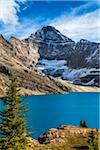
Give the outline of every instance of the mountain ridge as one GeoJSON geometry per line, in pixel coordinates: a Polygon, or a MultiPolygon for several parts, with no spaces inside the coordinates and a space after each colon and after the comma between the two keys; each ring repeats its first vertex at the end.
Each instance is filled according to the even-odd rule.
{"type": "MultiPolygon", "coordinates": [[[[36,33],[36,36],[32,34],[27,38],[22,40],[18,39],[15,37],[11,37],[9,41],[7,41],[1,34],[0,37],[0,63],[1,89],[5,91],[5,87],[7,87],[8,86],[7,81],[8,83],[9,76],[13,71],[17,71],[18,72],[18,76],[22,76],[21,78],[19,77],[22,82],[26,77],[27,79],[23,85],[24,91],[30,91],[30,93],[48,93],[46,94],[53,93],[65,93],[70,91],[67,87],[68,83],[67,85],[63,82],[61,82],[61,79],[65,79],[64,80],[73,82],[73,83],[83,85],[88,86],[99,86],[99,81],[98,76],[99,78],[98,60],[100,45],[100,43],[91,42],[84,39],[80,40],[82,45],[80,45],[80,42],[76,43],[74,41],[63,35],[57,30],[53,27],[48,26],[50,27],[44,27],[38,31],[36,33]],[[78,53],[83,51],[83,48],[85,53],[84,54],[85,58],[83,59],[87,58],[86,62],[88,62],[88,64],[84,64],[84,60],[80,61],[83,54],[83,53],[78,53]],[[75,79],[70,80],[67,76],[71,76],[70,73],[73,73],[74,70],[74,75],[75,79]],[[31,73],[32,80],[28,79],[28,75],[29,77],[31,73]],[[80,74],[79,70],[81,70],[81,76],[75,74],[80,74]],[[85,69],[84,65],[88,65],[87,69],[86,67],[85,69]],[[33,85],[33,83],[35,83],[35,91],[33,85]],[[28,81],[32,86],[31,88],[28,83],[28,81]],[[38,81],[36,78],[39,78],[40,83],[38,81]],[[44,83],[44,80],[48,81],[46,82],[48,83],[44,83]],[[41,37],[40,31],[42,32],[42,36],[41,37]],[[93,83],[89,85],[88,82],[89,82],[93,83]],[[37,39],[37,34],[40,37],[38,38],[37,39]],[[89,65],[90,62],[93,65],[89,65]],[[84,77],[82,74],[86,74],[84,77]],[[27,86],[24,86],[26,82],[27,86]],[[88,74],[85,72],[90,72],[88,74]],[[57,84],[54,86],[55,82],[57,84]],[[53,77],[57,77],[58,78],[53,78],[53,77]],[[53,32],[51,35],[51,31],[53,32]],[[76,50],[76,46],[77,44],[77,48],[76,50]],[[50,76],[52,76],[52,80],[51,78],[50,76]],[[45,32],[43,31],[46,30],[45,32]],[[51,36],[48,35],[50,34],[51,36]],[[54,36],[53,38],[51,37],[54,36]],[[84,46],[85,43],[85,48],[84,46]],[[79,67],[76,66],[78,65],[79,67]],[[47,88],[48,90],[45,89],[47,88]]],[[[72,89],[71,91],[73,91],[73,84],[71,85],[72,89]]]]}
{"type": "MultiPolygon", "coordinates": [[[[87,77],[83,79],[83,74],[81,79],[78,75],[74,83],[77,83],[77,80],[80,80],[80,85],[81,84],[85,85],[89,83],[90,85],[90,81],[94,81],[95,82],[91,82],[93,86],[99,86],[99,75],[97,77],[97,72],[99,73],[99,57],[100,43],[92,42],[88,41],[90,40],[82,39],[76,43],[74,41],[62,34],[57,30],[53,27],[49,26],[46,26],[36,32],[33,37],[31,36],[29,36],[29,38],[25,39],[32,43],[37,43],[38,47],[39,59],[38,64],[44,67],[42,62],[45,60],[49,61],[51,64],[51,61],[56,60],[61,61],[65,60],[66,62],[66,67],[69,67],[69,69],[72,69],[76,71],[82,69],[82,70],[84,69],[86,71],[80,71],[84,73],[87,72],[87,77]],[[92,73],[92,76],[91,73],[91,68],[93,72],[96,72],[96,75],[92,73]],[[81,83],[81,82],[85,81],[85,83],[81,83]],[[36,38],[35,36],[36,34],[36,38]],[[37,40],[38,39],[40,40],[37,40]]],[[[68,80],[67,77],[63,77],[63,73],[64,75],[67,69],[66,68],[63,72],[62,69],[57,68],[53,68],[53,66],[50,67],[52,68],[44,68],[44,71],[42,70],[46,75],[50,75],[55,76],[56,73],[57,75],[57,72],[60,72],[60,75],[58,74],[57,77],[62,77],[60,78],[68,80]],[[61,73],[62,71],[62,75],[61,73]]],[[[47,65],[49,64],[44,64],[47,65]]],[[[63,69],[65,66],[64,64],[64,66],[63,69]]],[[[78,83],[79,85],[79,82],[78,83]]]]}

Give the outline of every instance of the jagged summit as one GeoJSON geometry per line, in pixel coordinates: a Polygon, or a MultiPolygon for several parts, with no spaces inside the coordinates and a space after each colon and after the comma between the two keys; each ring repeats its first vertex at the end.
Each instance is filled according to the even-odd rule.
{"type": "Polygon", "coordinates": [[[51,31],[55,31],[60,33],[60,31],[56,29],[55,28],[55,27],[49,25],[42,27],[41,31],[42,30],[46,31],[44,32],[51,31]]]}
{"type": "Polygon", "coordinates": [[[13,40],[19,41],[21,40],[15,37],[16,36],[11,36],[9,40],[9,42],[13,40]]]}
{"type": "Polygon", "coordinates": [[[99,42],[93,42],[86,39],[82,39],[78,42],[84,44],[95,43],[98,44],[96,43],[100,44],[99,42]]]}
{"type": "Polygon", "coordinates": [[[61,31],[58,31],[58,30],[51,26],[46,26],[36,31],[35,34],[36,39],[39,39],[45,41],[62,42],[66,42],[73,41],[59,32],[61,31]]]}
{"type": "Polygon", "coordinates": [[[6,41],[4,37],[1,33],[0,35],[0,43],[5,42],[7,42],[7,39],[6,41]]]}
{"type": "Polygon", "coordinates": [[[82,39],[78,42],[83,43],[89,43],[91,42],[85,39],[82,39]]]}
{"type": "Polygon", "coordinates": [[[3,36],[4,35],[0,34],[0,38],[3,38],[3,36]]]}

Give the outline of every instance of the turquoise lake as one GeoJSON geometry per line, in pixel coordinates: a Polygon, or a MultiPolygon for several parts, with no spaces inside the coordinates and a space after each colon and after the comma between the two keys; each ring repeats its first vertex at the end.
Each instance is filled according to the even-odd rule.
{"type": "Polygon", "coordinates": [[[35,95],[27,97],[25,97],[25,102],[26,102],[30,103],[28,105],[29,110],[28,115],[28,125],[32,127],[31,131],[34,131],[33,137],[36,138],[41,134],[45,132],[47,129],[52,128],[58,127],[58,126],[63,124],[66,125],[78,125],[80,124],[80,120],[85,120],[90,128],[99,128],[99,93],[94,92],[96,93],[94,93],[79,93],[61,94],[45,95],[41,95],[35,96],[35,95]]]}
{"type": "Polygon", "coordinates": [[[99,93],[71,93],[69,94],[63,94],[45,95],[31,96],[26,98],[26,100],[29,104],[29,108],[30,110],[28,114],[28,117],[29,125],[32,126],[32,130],[35,132],[33,136],[35,138],[37,138],[40,134],[45,132],[47,129],[57,127],[60,125],[64,124],[65,125],[78,125],[80,124],[80,120],[85,120],[90,128],[99,128],[99,93]]]}

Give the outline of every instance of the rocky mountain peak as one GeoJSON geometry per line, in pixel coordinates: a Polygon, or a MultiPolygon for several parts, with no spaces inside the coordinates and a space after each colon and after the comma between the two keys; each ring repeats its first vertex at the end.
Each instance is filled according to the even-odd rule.
{"type": "Polygon", "coordinates": [[[3,38],[3,36],[4,35],[0,34],[0,38],[3,38]]]}
{"type": "Polygon", "coordinates": [[[4,38],[2,34],[0,34],[0,57],[3,58],[5,56],[7,56],[11,54],[12,52],[12,45],[4,38]]]}
{"type": "Polygon", "coordinates": [[[59,43],[60,41],[60,43],[63,42],[67,42],[72,41],[72,40],[68,38],[59,32],[58,30],[51,26],[46,26],[36,32],[35,33],[36,40],[37,39],[44,41],[48,41],[46,42],[50,41],[49,42],[51,41],[59,43]]]}
{"type": "Polygon", "coordinates": [[[91,43],[91,42],[85,39],[82,39],[78,42],[82,44],[91,43]]]}
{"type": "Polygon", "coordinates": [[[0,34],[0,43],[3,43],[8,42],[7,39],[6,41],[2,34],[0,34]]]}
{"type": "Polygon", "coordinates": [[[43,30],[45,32],[52,31],[61,33],[56,29],[54,28],[56,27],[51,26],[47,25],[49,26],[45,26],[40,30],[43,30]]]}
{"type": "Polygon", "coordinates": [[[19,39],[13,36],[11,36],[9,42],[13,40],[16,41],[21,41],[19,39]]]}
{"type": "Polygon", "coordinates": [[[13,46],[13,48],[16,48],[17,46],[20,47],[21,50],[21,42],[22,44],[21,40],[20,40],[13,36],[12,35],[9,41],[9,44],[10,42],[13,46]]]}

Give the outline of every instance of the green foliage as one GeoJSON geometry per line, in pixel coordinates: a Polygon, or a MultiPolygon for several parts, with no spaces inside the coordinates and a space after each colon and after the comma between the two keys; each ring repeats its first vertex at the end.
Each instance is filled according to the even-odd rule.
{"type": "Polygon", "coordinates": [[[0,150],[26,150],[28,146],[28,140],[29,132],[28,134],[26,123],[27,119],[25,117],[25,113],[24,113],[26,109],[25,105],[23,104],[23,100],[24,99],[20,98],[19,91],[20,91],[18,83],[16,77],[12,77],[8,92],[7,91],[7,96],[2,98],[2,100],[4,104],[4,108],[1,112],[0,110],[0,150]]]}
{"type": "Polygon", "coordinates": [[[88,140],[89,150],[99,150],[98,136],[98,132],[92,130],[89,135],[88,140]]]}
{"type": "Polygon", "coordinates": [[[80,127],[83,127],[88,128],[87,122],[82,120],[80,122],[80,127]]]}

